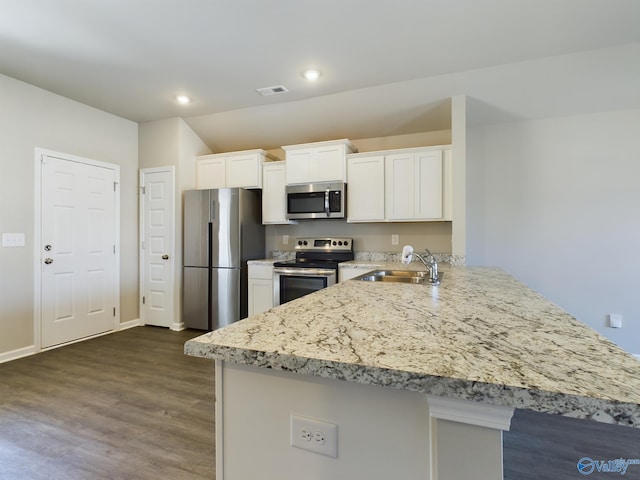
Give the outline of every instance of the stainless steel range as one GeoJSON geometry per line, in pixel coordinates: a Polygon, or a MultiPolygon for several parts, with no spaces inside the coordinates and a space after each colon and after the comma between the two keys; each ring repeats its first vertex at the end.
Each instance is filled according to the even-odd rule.
{"type": "Polygon", "coordinates": [[[342,237],[321,237],[319,238],[297,238],[297,243],[295,247],[296,255],[295,260],[283,261],[274,263],[274,305],[279,305],[327,287],[336,283],[338,276],[338,263],[354,259],[353,246],[353,239],[342,237]]]}

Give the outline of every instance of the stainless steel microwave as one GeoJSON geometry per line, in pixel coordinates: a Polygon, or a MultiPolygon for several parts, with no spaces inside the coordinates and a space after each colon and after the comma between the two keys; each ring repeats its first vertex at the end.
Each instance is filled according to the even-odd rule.
{"type": "Polygon", "coordinates": [[[320,183],[313,183],[301,185],[291,185],[286,187],[287,218],[291,220],[308,219],[340,219],[346,217],[346,183],[336,182],[324,182],[320,183]]]}

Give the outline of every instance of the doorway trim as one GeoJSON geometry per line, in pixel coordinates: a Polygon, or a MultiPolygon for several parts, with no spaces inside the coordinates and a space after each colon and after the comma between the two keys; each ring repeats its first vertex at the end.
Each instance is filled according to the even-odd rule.
{"type": "Polygon", "coordinates": [[[34,295],[33,302],[33,339],[34,353],[53,349],[111,333],[120,329],[120,193],[120,165],[103,162],[87,158],[36,147],[34,154],[34,223],[33,246],[34,295]],[[113,170],[115,178],[115,183],[114,187],[118,193],[115,197],[115,254],[115,288],[117,293],[115,300],[116,314],[113,321],[113,330],[46,348],[42,348],[41,322],[42,318],[41,290],[42,274],[41,258],[42,232],[41,226],[42,218],[42,210],[41,206],[42,198],[42,160],[45,155],[66,161],[70,161],[113,170]]]}

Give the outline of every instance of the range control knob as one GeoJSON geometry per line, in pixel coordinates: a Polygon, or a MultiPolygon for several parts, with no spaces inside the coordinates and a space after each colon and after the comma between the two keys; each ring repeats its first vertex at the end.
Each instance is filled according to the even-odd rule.
{"type": "Polygon", "coordinates": [[[308,245],[308,243],[305,239],[305,241],[303,241],[303,245],[306,246],[308,245]]]}
{"type": "Polygon", "coordinates": [[[300,240],[296,243],[300,246],[302,246],[302,241],[300,240]]]}
{"type": "Polygon", "coordinates": [[[332,242],[333,247],[334,246],[337,244],[335,240],[332,242]]]}
{"type": "Polygon", "coordinates": [[[344,246],[348,246],[348,241],[344,241],[344,246]]]}

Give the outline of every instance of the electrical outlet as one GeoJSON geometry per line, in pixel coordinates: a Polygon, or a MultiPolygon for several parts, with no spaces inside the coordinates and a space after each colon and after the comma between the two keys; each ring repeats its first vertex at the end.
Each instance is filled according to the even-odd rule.
{"type": "Polygon", "coordinates": [[[328,456],[335,458],[337,457],[337,425],[332,423],[317,420],[292,414],[290,431],[291,439],[291,446],[328,456]]]}
{"type": "Polygon", "coordinates": [[[620,314],[609,314],[609,327],[614,328],[622,328],[622,315],[620,314]]]}
{"type": "Polygon", "coordinates": [[[289,235],[283,235],[282,238],[282,244],[284,245],[288,245],[289,241],[289,235]]]}
{"type": "Polygon", "coordinates": [[[399,243],[399,235],[395,234],[392,234],[391,239],[392,246],[393,245],[398,245],[399,243]]]}

